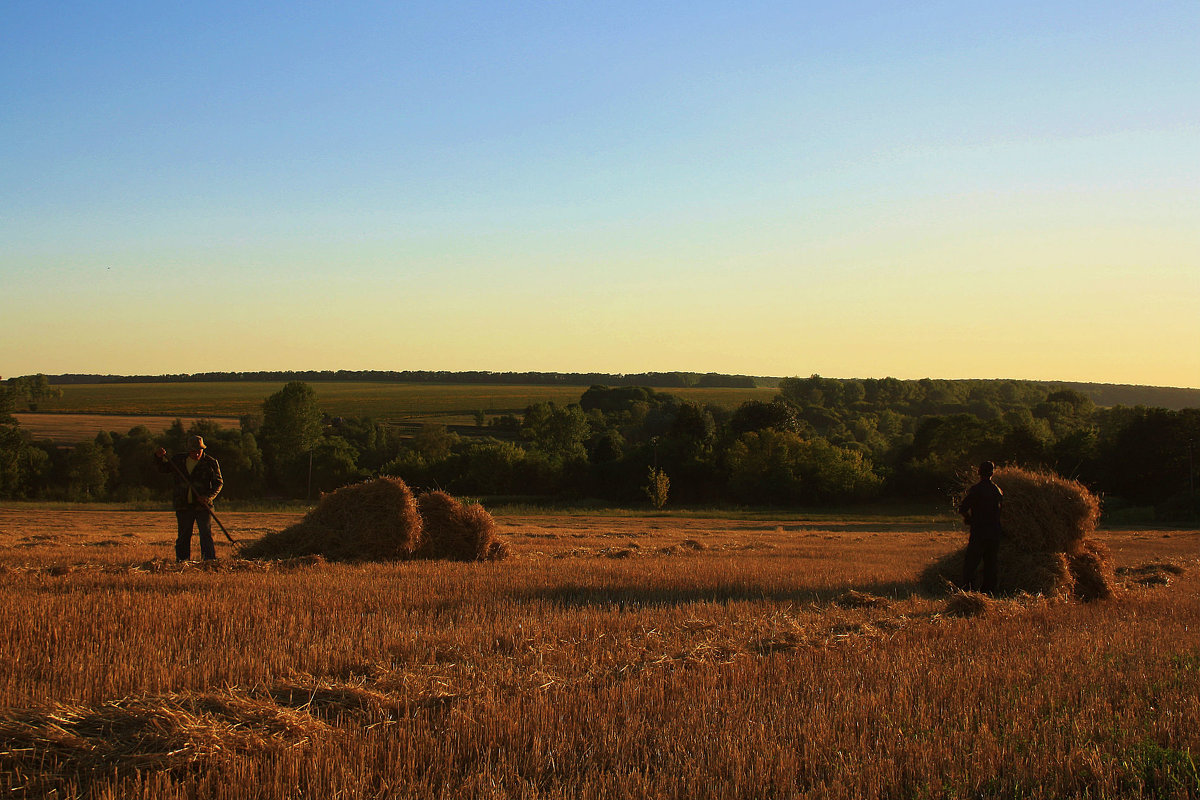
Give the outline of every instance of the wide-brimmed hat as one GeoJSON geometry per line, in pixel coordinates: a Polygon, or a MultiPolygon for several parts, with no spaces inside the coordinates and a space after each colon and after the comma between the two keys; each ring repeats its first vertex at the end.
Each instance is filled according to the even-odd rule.
{"type": "Polygon", "coordinates": [[[206,446],[202,437],[198,435],[191,435],[188,440],[188,450],[190,451],[205,450],[206,446]]]}

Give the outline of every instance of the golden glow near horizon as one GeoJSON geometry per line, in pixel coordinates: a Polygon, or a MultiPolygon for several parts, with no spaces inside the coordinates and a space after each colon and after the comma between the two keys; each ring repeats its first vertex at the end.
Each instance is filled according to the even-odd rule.
{"type": "Polygon", "coordinates": [[[0,21],[22,44],[0,59],[10,79],[0,101],[0,375],[77,372],[127,374],[286,369],[395,369],[598,372],[681,371],[848,377],[998,377],[1200,387],[1200,117],[1193,96],[1200,69],[1190,50],[1200,29],[1200,6],[1170,2],[1137,9],[1089,8],[1087,15],[1023,2],[999,12],[869,3],[845,12],[768,4],[757,18],[732,20],[719,4],[699,3],[686,19],[632,5],[590,11],[588,21],[523,5],[488,11],[490,39],[462,29],[452,10],[341,11],[319,5],[289,19],[248,18],[224,52],[161,9],[143,21],[165,36],[156,47],[128,32],[92,38],[85,18],[66,31],[57,20],[0,9],[0,21]],[[172,57],[190,51],[211,76],[172,57]],[[324,45],[302,53],[289,42],[307,37],[324,45]]]}

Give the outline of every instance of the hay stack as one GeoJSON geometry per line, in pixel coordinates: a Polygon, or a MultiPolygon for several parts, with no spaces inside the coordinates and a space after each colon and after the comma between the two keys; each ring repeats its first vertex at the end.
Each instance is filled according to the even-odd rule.
{"type": "Polygon", "coordinates": [[[320,504],[295,525],[277,533],[270,534],[244,548],[240,554],[244,558],[286,558],[317,555],[336,561],[390,561],[411,559],[420,547],[422,540],[422,522],[413,494],[404,482],[396,478],[382,477],[377,479],[345,487],[322,497],[320,504]]]}
{"type": "MultiPolygon", "coordinates": [[[[1075,589],[1068,558],[1065,554],[1040,551],[1021,551],[1002,542],[999,557],[998,594],[1028,593],[1049,596],[1071,596],[1075,589]]],[[[927,593],[937,595],[959,591],[959,583],[962,579],[966,547],[940,557],[925,568],[920,576],[920,585],[927,593]]]]}
{"type": "Polygon", "coordinates": [[[422,492],[417,502],[425,534],[417,557],[463,561],[500,560],[509,554],[508,546],[498,536],[493,518],[480,504],[465,505],[444,491],[422,492]]]}
{"type": "Polygon", "coordinates": [[[1084,539],[1094,532],[1100,513],[1100,501],[1079,482],[1062,478],[1049,471],[1030,471],[1014,467],[1004,467],[996,470],[993,480],[1004,493],[1002,523],[1007,543],[1018,549],[1065,553],[1073,553],[1079,550],[1084,539]]]}
{"type": "Polygon", "coordinates": [[[1074,583],[1074,595],[1083,600],[1107,599],[1113,596],[1113,589],[1116,585],[1116,577],[1108,549],[1103,543],[1092,540],[1084,540],[1079,551],[1069,556],[1069,567],[1074,583]]]}
{"type": "MultiPolygon", "coordinates": [[[[1093,533],[1099,518],[1099,500],[1079,482],[1062,478],[1050,472],[1032,471],[1014,467],[996,469],[993,479],[1004,493],[1002,520],[1004,535],[1000,546],[998,591],[1002,593],[1027,593],[1051,596],[1072,596],[1086,600],[1110,598],[1115,580],[1107,549],[1100,543],[1086,538],[1093,533]]],[[[923,589],[932,593],[943,593],[961,581],[965,548],[939,559],[924,570],[920,578],[923,589]]]]}
{"type": "Polygon", "coordinates": [[[467,561],[496,560],[509,555],[508,545],[497,535],[494,520],[482,506],[463,504],[444,492],[423,493],[418,501],[404,482],[396,478],[382,477],[371,481],[345,487],[322,497],[320,504],[295,525],[277,533],[272,533],[245,547],[238,555],[253,559],[291,559],[308,556],[320,556],[333,561],[397,561],[421,558],[467,561]]]}

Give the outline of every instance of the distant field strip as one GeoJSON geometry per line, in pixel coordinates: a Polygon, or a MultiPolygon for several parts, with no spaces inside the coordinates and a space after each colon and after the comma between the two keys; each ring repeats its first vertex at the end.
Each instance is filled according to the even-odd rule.
{"type": "MultiPolygon", "coordinates": [[[[47,413],[16,413],[15,416],[21,428],[38,440],[50,440],[63,445],[91,439],[100,431],[125,433],[138,426],[144,426],[156,434],[167,430],[176,419],[181,419],[186,429],[201,417],[187,417],[111,414],[47,413]]],[[[221,428],[238,428],[240,424],[238,418],[220,417],[203,417],[217,423],[221,428]]]]}
{"type": "MultiPolygon", "coordinates": [[[[466,422],[480,409],[489,415],[521,412],[535,402],[552,402],[562,405],[578,402],[586,387],[570,386],[411,384],[364,382],[318,382],[312,384],[323,411],[336,416],[369,416],[387,420],[435,419],[445,422],[466,422]]],[[[275,382],[214,382],[206,383],[83,384],[63,386],[63,397],[41,403],[42,412],[85,414],[116,414],[150,416],[231,417],[261,412],[262,402],[285,385],[275,382]]],[[[771,400],[777,392],[771,388],[686,388],[663,390],[680,398],[734,409],[747,400],[771,400]]]]}

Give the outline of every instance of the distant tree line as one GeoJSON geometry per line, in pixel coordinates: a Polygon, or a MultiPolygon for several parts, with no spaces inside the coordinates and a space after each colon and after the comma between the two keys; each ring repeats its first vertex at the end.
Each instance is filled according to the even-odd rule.
{"type": "Polygon", "coordinates": [[[1200,408],[1174,410],[1144,406],[1101,408],[1078,391],[1016,381],[840,380],[816,376],[783,379],[773,401],[749,401],[732,410],[681,399],[650,387],[593,385],[573,404],[535,403],[519,415],[477,416],[477,427],[456,432],[442,425],[425,425],[412,435],[371,418],[331,417],[321,410],[317,389],[305,381],[292,381],[263,401],[262,414],[242,417],[240,429],[226,429],[204,420],[186,428],[178,420],[165,434],[138,427],[126,432],[106,432],[68,448],[30,438],[9,413],[25,398],[12,388],[0,392],[0,497],[84,500],[147,500],[164,495],[166,486],[150,461],[155,447],[181,451],[188,434],[201,433],[226,474],[228,498],[306,498],[373,475],[396,475],[417,487],[436,487],[461,495],[551,498],[566,501],[589,498],[624,504],[651,502],[677,504],[840,507],[875,500],[945,501],[960,485],[965,472],[982,459],[1051,469],[1079,480],[1105,495],[1109,510],[1135,506],[1150,520],[1186,520],[1196,513],[1196,460],[1200,455],[1200,408]]]}
{"type": "Polygon", "coordinates": [[[146,376],[127,376],[84,374],[65,374],[48,377],[48,381],[55,385],[158,382],[167,383],[210,382],[289,382],[293,381],[318,382],[378,382],[507,385],[540,385],[586,386],[597,384],[622,386],[645,385],[663,388],[705,387],[752,388],[777,385],[779,378],[760,377],[714,373],[656,372],[629,374],[536,372],[338,370],[334,371],[288,371],[216,372],[146,376]]]}
{"type": "MultiPolygon", "coordinates": [[[[39,375],[8,379],[3,385],[12,388],[33,383],[50,390],[42,399],[53,397],[55,389],[64,385],[110,383],[289,382],[383,382],[484,385],[591,386],[645,386],[659,388],[777,388],[784,380],[777,377],[684,372],[649,372],[624,374],[539,372],[338,370],[334,371],[289,371],[211,372],[186,374],[126,376],[87,374],[39,375]]],[[[997,379],[989,381],[952,381],[976,387],[982,384],[1003,385],[1017,383],[1043,393],[1066,389],[1079,392],[1100,406],[1112,407],[1117,405],[1159,407],[1175,410],[1200,407],[1200,389],[1051,381],[1034,382],[997,379]]],[[[29,398],[36,407],[37,399],[29,398]]]]}

